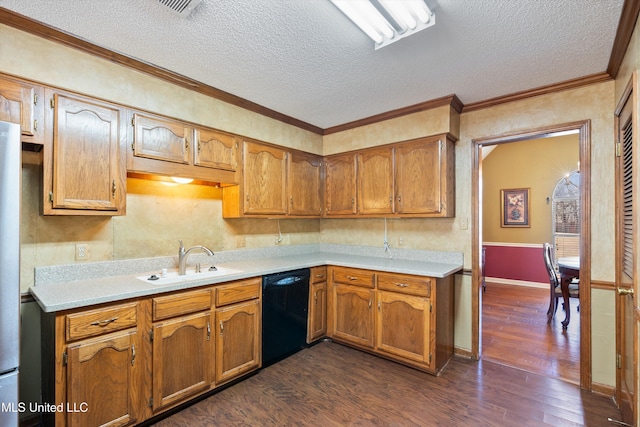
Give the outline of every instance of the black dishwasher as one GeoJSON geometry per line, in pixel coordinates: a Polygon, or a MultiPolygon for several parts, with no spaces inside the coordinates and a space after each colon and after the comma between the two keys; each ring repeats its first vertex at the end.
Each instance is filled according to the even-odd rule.
{"type": "Polygon", "coordinates": [[[309,284],[310,270],[307,268],[263,276],[262,297],[262,363],[264,367],[274,363],[298,351],[306,346],[309,284]]]}

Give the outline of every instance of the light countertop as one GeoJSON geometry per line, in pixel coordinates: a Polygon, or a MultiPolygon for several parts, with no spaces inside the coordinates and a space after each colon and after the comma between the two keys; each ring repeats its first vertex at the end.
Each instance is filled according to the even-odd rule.
{"type": "Polygon", "coordinates": [[[462,253],[415,251],[404,252],[396,250],[393,258],[382,256],[373,248],[353,247],[346,248],[340,245],[302,245],[297,250],[292,246],[283,251],[232,251],[211,257],[193,257],[193,263],[201,261],[203,273],[210,265],[239,271],[218,277],[199,278],[197,273],[192,275],[193,279],[179,283],[157,284],[151,281],[141,280],[136,277],[160,273],[161,268],[175,268],[171,258],[147,259],[154,262],[136,262],[131,260],[125,265],[116,261],[99,263],[89,272],[88,266],[61,266],[36,268],[36,285],[29,290],[45,312],[53,312],[167,292],[192,288],[315,266],[330,265],[440,278],[444,278],[461,270],[463,266],[462,253]],[[139,271],[131,271],[133,265],[138,265],[139,271]],[[52,272],[62,277],[50,278],[52,272]],[[94,273],[96,267],[101,271],[94,273]]]}

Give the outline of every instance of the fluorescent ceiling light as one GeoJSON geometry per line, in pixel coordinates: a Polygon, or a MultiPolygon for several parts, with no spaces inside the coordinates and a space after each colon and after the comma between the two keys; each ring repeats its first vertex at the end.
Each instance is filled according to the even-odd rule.
{"type": "Polygon", "coordinates": [[[338,8],[354,23],[374,41],[376,49],[387,45],[435,24],[435,16],[423,0],[329,0],[338,8]]]}

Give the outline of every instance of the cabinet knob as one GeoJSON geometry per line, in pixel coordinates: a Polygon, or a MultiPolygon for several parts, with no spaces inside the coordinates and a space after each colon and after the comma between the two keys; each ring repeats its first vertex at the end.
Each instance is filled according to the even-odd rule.
{"type": "Polygon", "coordinates": [[[404,283],[396,283],[396,286],[403,288],[405,288],[409,286],[408,284],[404,283]]]}

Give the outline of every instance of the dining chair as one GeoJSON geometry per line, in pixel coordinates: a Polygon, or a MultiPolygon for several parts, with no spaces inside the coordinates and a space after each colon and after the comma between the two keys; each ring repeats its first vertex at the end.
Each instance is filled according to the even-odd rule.
{"type": "MultiPolygon", "coordinates": [[[[545,266],[550,279],[550,301],[549,308],[547,312],[548,322],[550,322],[554,316],[557,309],[558,303],[562,295],[560,284],[560,277],[553,263],[552,245],[548,243],[544,243],[543,248],[543,254],[545,266]]],[[[575,280],[569,284],[569,294],[570,298],[579,298],[579,282],[575,280]]],[[[563,309],[566,310],[570,307],[564,307],[563,303],[563,309]]]]}

